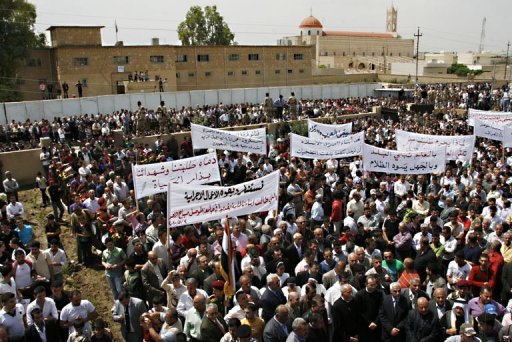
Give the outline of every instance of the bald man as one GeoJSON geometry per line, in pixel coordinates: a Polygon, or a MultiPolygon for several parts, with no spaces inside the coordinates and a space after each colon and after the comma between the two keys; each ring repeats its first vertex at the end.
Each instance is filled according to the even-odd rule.
{"type": "Polygon", "coordinates": [[[166,267],[163,261],[158,258],[156,253],[151,250],[148,254],[148,261],[144,265],[141,270],[141,276],[144,290],[144,294],[149,303],[149,307],[152,307],[153,298],[157,296],[161,296],[165,299],[166,293],[161,287],[162,280],[166,278],[168,272],[166,267]]]}
{"type": "Polygon", "coordinates": [[[406,333],[406,341],[435,341],[440,339],[442,334],[438,316],[429,309],[429,302],[427,298],[422,297],[417,300],[416,309],[411,310],[407,318],[406,333]]]}

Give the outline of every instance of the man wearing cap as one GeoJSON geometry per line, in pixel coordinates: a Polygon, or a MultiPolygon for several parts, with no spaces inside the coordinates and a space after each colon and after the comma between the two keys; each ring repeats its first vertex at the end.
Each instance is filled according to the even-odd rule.
{"type": "Polygon", "coordinates": [[[449,294],[447,298],[448,300],[452,302],[459,301],[463,302],[468,303],[471,298],[472,298],[469,284],[467,280],[463,279],[451,286],[455,289],[455,291],[449,294]]]}
{"type": "Polygon", "coordinates": [[[460,326],[460,327],[459,331],[460,335],[452,336],[448,337],[445,341],[446,342],[479,342],[483,341],[478,337],[475,335],[477,335],[475,329],[469,323],[465,323],[460,326]]]}

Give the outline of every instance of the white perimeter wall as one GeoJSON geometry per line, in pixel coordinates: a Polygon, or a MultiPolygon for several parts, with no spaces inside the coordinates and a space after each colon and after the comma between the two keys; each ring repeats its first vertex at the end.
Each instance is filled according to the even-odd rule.
{"type": "Polygon", "coordinates": [[[337,84],[302,86],[252,88],[208,90],[174,92],[156,93],[143,93],[86,97],[78,99],[48,100],[2,103],[0,105],[0,124],[5,124],[13,120],[18,121],[47,119],[52,121],[55,116],[63,117],[84,114],[110,113],[123,109],[136,110],[138,100],[147,108],[154,109],[158,107],[162,99],[168,108],[177,108],[193,106],[213,105],[221,102],[225,104],[242,103],[262,103],[267,91],[274,100],[281,94],[286,100],[292,91],[298,99],[324,99],[374,96],[374,89],[382,87],[377,83],[363,83],[361,84],[337,84]]]}

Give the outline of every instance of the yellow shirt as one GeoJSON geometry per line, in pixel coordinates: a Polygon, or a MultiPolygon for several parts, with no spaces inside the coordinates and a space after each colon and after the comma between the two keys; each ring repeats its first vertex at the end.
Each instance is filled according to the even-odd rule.
{"type": "Polygon", "coordinates": [[[245,324],[250,326],[251,328],[251,337],[257,340],[258,341],[262,341],[263,332],[264,330],[265,324],[264,320],[258,317],[256,317],[254,321],[251,324],[245,317],[242,321],[241,319],[241,324],[243,325],[245,324]]]}
{"type": "Polygon", "coordinates": [[[500,250],[506,264],[512,262],[512,245],[508,247],[504,244],[503,243],[500,250]]]}

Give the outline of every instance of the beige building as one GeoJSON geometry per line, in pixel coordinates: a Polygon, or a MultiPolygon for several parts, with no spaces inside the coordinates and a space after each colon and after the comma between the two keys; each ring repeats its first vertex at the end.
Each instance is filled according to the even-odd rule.
{"type": "Polygon", "coordinates": [[[414,57],[414,39],[403,39],[396,33],[397,23],[397,10],[392,6],[387,12],[387,21],[386,25],[387,33],[368,32],[334,31],[324,30],[323,26],[317,18],[310,16],[302,20],[299,26],[299,35],[295,36],[284,37],[276,43],[281,46],[311,45],[315,47],[316,67],[325,68],[343,69],[347,72],[354,71],[358,72],[373,71],[386,72],[392,62],[406,62],[414,57]]]}
{"type": "Polygon", "coordinates": [[[69,98],[77,94],[75,85],[79,80],[83,85],[83,96],[92,96],[114,94],[129,92],[148,92],[159,91],[159,79],[163,80],[164,91],[180,91],[185,90],[272,86],[301,85],[313,83],[312,76],[315,56],[313,45],[281,46],[217,46],[187,47],[168,45],[161,45],[154,39],[152,45],[144,46],[124,46],[122,42],[112,46],[103,46],[101,42],[101,26],[53,26],[49,28],[51,36],[51,47],[32,50],[30,57],[24,60],[17,69],[18,85],[26,100],[36,100],[46,97],[50,86],[55,96],[59,93],[62,83],[67,82],[69,86],[69,98]],[[128,75],[137,72],[148,72],[149,82],[128,82],[128,75]]]}

